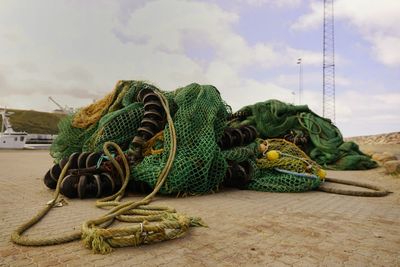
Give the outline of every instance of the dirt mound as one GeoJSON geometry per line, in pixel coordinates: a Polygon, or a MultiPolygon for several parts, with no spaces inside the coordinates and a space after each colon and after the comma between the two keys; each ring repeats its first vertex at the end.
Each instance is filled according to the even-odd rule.
{"type": "Polygon", "coordinates": [[[400,132],[394,132],[390,133],[383,134],[364,136],[360,136],[345,138],[345,141],[353,141],[360,145],[369,144],[400,144],[400,132]]]}

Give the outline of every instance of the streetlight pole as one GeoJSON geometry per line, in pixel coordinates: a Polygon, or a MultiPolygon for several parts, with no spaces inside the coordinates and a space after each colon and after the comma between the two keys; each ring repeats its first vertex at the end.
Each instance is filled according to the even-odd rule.
{"type": "Polygon", "coordinates": [[[303,88],[303,77],[302,62],[302,58],[298,58],[297,63],[299,66],[299,105],[301,104],[301,100],[303,88]]]}

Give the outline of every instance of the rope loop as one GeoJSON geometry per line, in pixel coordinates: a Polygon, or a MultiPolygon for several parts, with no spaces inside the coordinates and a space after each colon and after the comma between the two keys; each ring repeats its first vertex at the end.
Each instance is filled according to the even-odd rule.
{"type": "Polygon", "coordinates": [[[156,242],[178,238],[186,234],[189,228],[193,226],[206,226],[200,218],[192,218],[178,213],[173,209],[166,207],[147,206],[153,199],[163,185],[172,167],[175,158],[176,152],[177,141],[175,129],[170,113],[167,101],[161,93],[156,90],[156,94],[160,97],[161,103],[166,113],[171,141],[171,147],[166,164],[159,175],[156,185],[152,192],[139,201],[132,201],[120,202],[125,193],[130,177],[130,168],[127,158],[121,148],[116,143],[110,142],[106,142],[103,147],[104,152],[107,158],[115,169],[123,182],[123,184],[119,191],[112,195],[96,201],[96,207],[102,208],[109,207],[106,213],[102,216],[98,218],[86,221],[82,225],[81,230],[77,231],[58,237],[31,238],[22,236],[24,232],[40,221],[58,202],[60,191],[60,186],[71,163],[70,160],[64,167],[60,175],[54,195],[53,199],[46,204],[44,208],[30,220],[19,227],[12,233],[11,240],[17,244],[31,246],[54,245],[81,239],[85,246],[95,252],[104,254],[111,252],[113,247],[137,246],[143,244],[148,244],[156,242]],[[125,222],[140,223],[132,226],[117,228],[107,228],[116,220],[120,220],[125,222]],[[116,156],[109,151],[112,149],[116,151],[116,156]]]}

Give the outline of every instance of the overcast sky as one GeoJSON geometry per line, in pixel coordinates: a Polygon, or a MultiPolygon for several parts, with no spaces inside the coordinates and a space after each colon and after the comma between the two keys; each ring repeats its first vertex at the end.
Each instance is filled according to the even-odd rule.
{"type": "MultiPolygon", "coordinates": [[[[101,97],[112,89],[117,80],[143,80],[150,81],[163,90],[172,90],[193,82],[216,85],[227,103],[235,110],[245,105],[274,98],[284,101],[298,104],[299,66],[296,58],[303,58],[304,91],[301,104],[306,104],[318,114],[322,114],[322,0],[232,0],[210,1],[179,0],[85,1],[78,0],[60,1],[53,0],[41,1],[0,0],[0,107],[49,111],[57,107],[47,99],[50,95],[61,104],[76,107],[84,106],[101,97]]],[[[335,0],[336,89],[336,124],[345,136],[349,136],[400,131],[400,0],[335,0]]]]}

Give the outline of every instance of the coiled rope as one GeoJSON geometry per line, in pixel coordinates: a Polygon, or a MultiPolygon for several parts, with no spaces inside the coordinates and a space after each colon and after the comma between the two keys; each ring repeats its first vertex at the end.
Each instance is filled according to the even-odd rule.
{"type": "Polygon", "coordinates": [[[171,141],[171,147],[167,161],[157,180],[154,190],[140,201],[129,201],[121,203],[120,201],[125,194],[125,190],[128,184],[130,175],[129,164],[120,147],[111,141],[104,144],[104,152],[108,157],[117,171],[123,182],[121,189],[113,195],[97,201],[96,206],[100,208],[111,207],[106,214],[96,219],[89,220],[83,223],[81,230],[58,236],[45,237],[35,238],[23,236],[23,233],[41,220],[59,201],[60,185],[65,176],[71,162],[68,162],[61,172],[54,195],[53,199],[31,219],[20,226],[12,233],[11,240],[16,244],[28,246],[35,246],[54,245],[82,239],[85,246],[97,253],[107,253],[111,251],[113,247],[136,246],[142,244],[148,244],[156,242],[178,238],[186,234],[189,227],[196,226],[206,226],[200,218],[186,216],[175,212],[175,210],[165,207],[146,206],[151,202],[164,183],[171,169],[176,153],[176,148],[177,142],[175,128],[170,113],[167,101],[163,95],[157,92],[166,113],[171,141]],[[126,222],[139,223],[139,225],[117,228],[106,228],[113,223],[115,219],[126,222]],[[108,148],[110,146],[117,150],[117,152],[123,162],[124,171],[120,165],[112,156],[108,148]]]}
{"type": "Polygon", "coordinates": [[[370,189],[375,191],[356,190],[344,189],[333,187],[328,187],[325,183],[320,185],[318,189],[317,190],[330,193],[346,195],[354,196],[371,197],[382,197],[391,193],[393,193],[381,187],[374,185],[366,183],[346,180],[326,177],[324,180],[327,182],[353,186],[370,189]]]}

